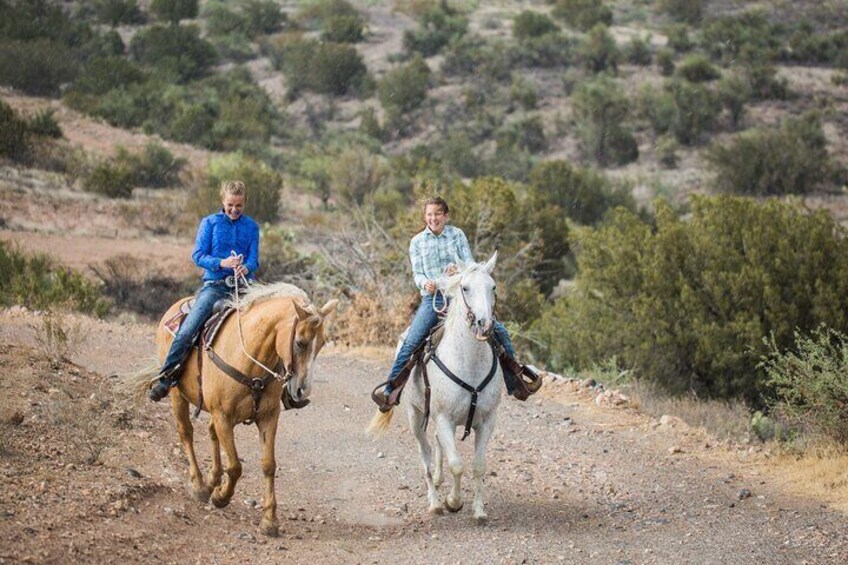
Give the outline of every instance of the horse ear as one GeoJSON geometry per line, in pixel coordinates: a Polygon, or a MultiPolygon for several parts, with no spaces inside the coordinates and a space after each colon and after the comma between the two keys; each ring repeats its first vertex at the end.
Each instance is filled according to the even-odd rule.
{"type": "Polygon", "coordinates": [[[484,265],[483,269],[486,273],[491,274],[495,266],[498,252],[497,249],[484,265]]]}
{"type": "Polygon", "coordinates": [[[297,316],[299,320],[303,320],[308,319],[311,315],[296,299],[293,303],[297,316]]]}
{"type": "Polygon", "coordinates": [[[325,318],[335,312],[339,301],[338,299],[332,299],[326,303],[323,307],[321,307],[319,311],[322,318],[325,318]]]}

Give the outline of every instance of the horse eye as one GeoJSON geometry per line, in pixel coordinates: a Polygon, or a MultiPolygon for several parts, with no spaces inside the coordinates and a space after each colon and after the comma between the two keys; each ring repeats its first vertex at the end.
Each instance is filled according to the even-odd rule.
{"type": "Polygon", "coordinates": [[[464,292],[468,292],[470,289],[471,288],[467,285],[463,285],[462,288],[462,289],[464,292]]]}
{"type": "Polygon", "coordinates": [[[302,350],[306,349],[308,345],[308,342],[297,340],[295,344],[297,348],[297,349],[302,350]]]}

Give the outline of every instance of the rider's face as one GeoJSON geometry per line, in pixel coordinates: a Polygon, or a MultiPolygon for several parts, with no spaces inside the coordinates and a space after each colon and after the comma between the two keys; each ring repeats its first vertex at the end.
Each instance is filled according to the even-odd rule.
{"type": "Polygon", "coordinates": [[[425,222],[429,229],[436,235],[441,234],[448,220],[448,215],[439,204],[428,204],[425,209],[425,222]]]}
{"type": "Polygon", "coordinates": [[[222,201],[223,209],[224,213],[232,220],[237,220],[242,215],[246,196],[242,195],[226,194],[222,201]]]}

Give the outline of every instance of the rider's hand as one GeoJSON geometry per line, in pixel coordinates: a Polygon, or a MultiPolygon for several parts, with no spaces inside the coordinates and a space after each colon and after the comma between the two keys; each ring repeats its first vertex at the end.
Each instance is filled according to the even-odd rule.
{"type": "Polygon", "coordinates": [[[242,256],[238,255],[234,255],[220,261],[220,266],[223,268],[230,268],[234,269],[242,264],[242,256]]]}
{"type": "Polygon", "coordinates": [[[459,271],[458,267],[454,264],[450,264],[445,268],[444,273],[447,276],[451,276],[457,274],[459,271]]]}
{"type": "Polygon", "coordinates": [[[427,280],[424,284],[424,288],[428,293],[433,294],[436,292],[437,286],[435,281],[431,280],[427,280]]]}
{"type": "Polygon", "coordinates": [[[249,272],[249,269],[243,265],[238,265],[234,270],[235,276],[242,276],[246,277],[249,272]]]}

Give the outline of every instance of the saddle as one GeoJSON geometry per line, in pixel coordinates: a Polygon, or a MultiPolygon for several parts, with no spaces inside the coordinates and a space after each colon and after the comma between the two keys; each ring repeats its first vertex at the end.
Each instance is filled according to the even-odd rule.
{"type": "MultiPolygon", "coordinates": [[[[417,365],[425,367],[443,338],[444,334],[444,318],[441,318],[425,340],[413,353],[407,363],[392,383],[392,392],[387,396],[382,392],[389,381],[381,382],[371,393],[372,399],[378,406],[381,412],[386,412],[399,403],[402,392],[410,376],[417,365]]],[[[503,346],[494,339],[489,338],[503,371],[504,379],[509,393],[518,400],[524,401],[540,389],[543,383],[542,375],[534,367],[521,364],[507,354],[503,346]]]]}
{"type": "MultiPolygon", "coordinates": [[[[235,311],[235,307],[231,305],[227,307],[224,300],[220,300],[214,305],[212,315],[206,320],[193,345],[196,345],[197,339],[202,338],[204,344],[212,345],[217,334],[224,321],[235,311]]],[[[194,306],[196,302],[196,298],[191,298],[180,305],[178,312],[173,316],[164,322],[165,329],[174,337],[188,314],[194,306]]]]}

